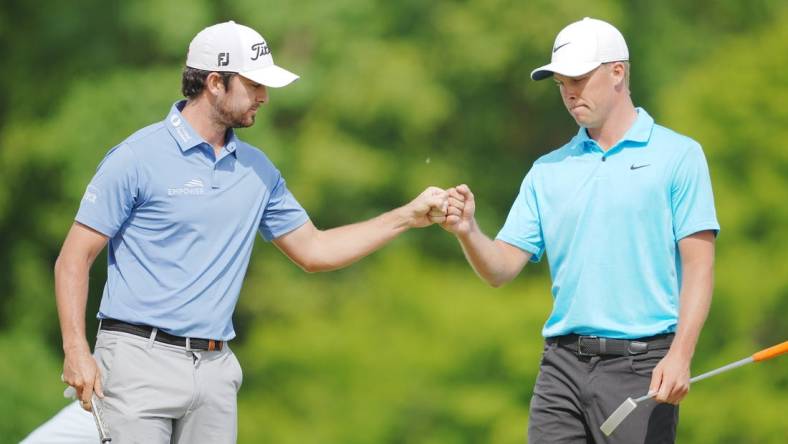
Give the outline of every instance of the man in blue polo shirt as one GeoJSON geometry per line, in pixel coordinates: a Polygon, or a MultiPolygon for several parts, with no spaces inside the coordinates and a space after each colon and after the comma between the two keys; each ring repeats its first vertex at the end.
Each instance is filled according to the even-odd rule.
{"type": "Polygon", "coordinates": [[[541,333],[546,338],[544,352],[530,407],[528,438],[530,443],[661,443],[674,441],[679,402],[688,392],[691,358],[710,305],[712,291],[714,242],[718,229],[708,169],[701,147],[693,140],[657,125],[644,109],[634,107],[629,91],[628,49],[621,32],[606,22],[587,18],[564,28],[555,39],[551,63],[532,72],[533,80],[554,77],[565,106],[580,127],[578,134],[562,147],[538,159],[527,174],[505,223],[494,241],[482,233],[474,220],[474,196],[465,184],[450,190],[450,207],[462,212],[458,222],[453,215],[443,226],[458,237],[468,260],[482,279],[497,287],[515,278],[529,260],[536,262],[546,253],[550,266],[554,307],[541,333]],[[626,397],[655,391],[658,403],[644,403],[609,437],[603,436],[598,427],[626,397]]]}
{"type": "Polygon", "coordinates": [[[76,389],[83,408],[89,411],[93,392],[103,399],[105,420],[116,442],[173,443],[230,443],[236,440],[236,394],[242,379],[241,368],[226,342],[236,337],[231,319],[250,257],[254,238],[258,232],[304,269],[311,272],[341,268],[378,249],[407,229],[445,220],[448,194],[431,186],[409,204],[364,222],[324,231],[316,228],[288,189],[281,174],[262,152],[237,138],[232,128],[252,126],[259,107],[268,101],[267,87],[283,87],[298,77],[275,64],[265,40],[254,30],[228,21],[204,29],[191,41],[182,80],[182,92],[188,99],[175,103],[164,120],[140,130],[108,152],[84,194],[75,222],[67,236],[55,268],[56,294],[65,354],[63,380],[76,389]],[[108,243],[108,275],[98,315],[101,321],[93,357],[86,339],[84,322],[89,270],[96,256],[108,243]]]}

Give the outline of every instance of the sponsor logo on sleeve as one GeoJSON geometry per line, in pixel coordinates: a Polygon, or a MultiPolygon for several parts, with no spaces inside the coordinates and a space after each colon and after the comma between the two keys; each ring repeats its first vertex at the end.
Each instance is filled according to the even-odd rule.
{"type": "Polygon", "coordinates": [[[93,204],[95,204],[98,196],[98,190],[95,186],[89,185],[88,185],[82,199],[84,201],[93,204]]]}

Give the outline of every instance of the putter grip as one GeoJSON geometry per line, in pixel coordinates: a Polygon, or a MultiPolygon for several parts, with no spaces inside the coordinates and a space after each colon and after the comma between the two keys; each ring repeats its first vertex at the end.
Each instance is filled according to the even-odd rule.
{"type": "Polygon", "coordinates": [[[783,343],[776,345],[755,353],[752,357],[755,362],[767,360],[788,352],[788,341],[783,342],[783,343]]]}
{"type": "Polygon", "coordinates": [[[92,399],[92,409],[91,409],[99,434],[101,444],[103,444],[113,441],[109,434],[109,432],[103,419],[103,407],[95,394],[93,394],[92,399]]]}

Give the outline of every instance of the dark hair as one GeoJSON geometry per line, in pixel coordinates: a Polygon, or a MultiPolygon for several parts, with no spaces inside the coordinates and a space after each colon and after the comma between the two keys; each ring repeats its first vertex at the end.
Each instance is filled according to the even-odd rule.
{"type": "MultiPolygon", "coordinates": [[[[186,66],[183,71],[182,78],[182,86],[181,90],[183,95],[189,99],[195,99],[201,94],[205,86],[205,81],[209,74],[216,71],[209,71],[193,68],[186,66]]],[[[221,76],[225,89],[229,90],[229,83],[231,79],[236,73],[232,72],[216,72],[221,76]]]]}

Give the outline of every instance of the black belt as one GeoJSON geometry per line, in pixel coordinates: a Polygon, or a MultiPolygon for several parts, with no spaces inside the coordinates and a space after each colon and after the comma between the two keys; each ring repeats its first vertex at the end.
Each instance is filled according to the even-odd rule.
{"type": "Polygon", "coordinates": [[[572,334],[563,336],[552,337],[545,339],[548,344],[557,344],[562,347],[574,351],[579,356],[602,356],[606,355],[619,356],[628,356],[642,354],[652,350],[669,349],[675,334],[670,333],[645,338],[633,339],[634,340],[605,338],[596,336],[584,336],[572,334]]]}
{"type": "MultiPolygon", "coordinates": [[[[224,342],[210,339],[188,338],[172,335],[158,330],[154,339],[156,341],[175,346],[185,347],[189,350],[197,350],[218,351],[223,349],[224,342]]],[[[149,326],[132,324],[117,320],[111,319],[103,319],[101,322],[101,330],[124,332],[147,338],[150,338],[154,328],[149,326]]]]}

